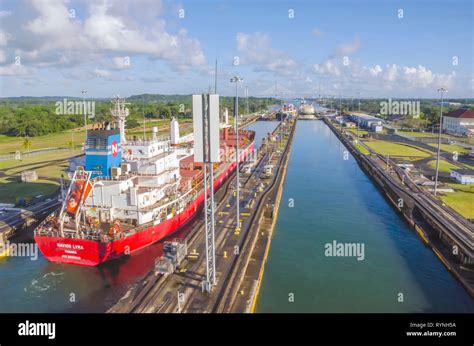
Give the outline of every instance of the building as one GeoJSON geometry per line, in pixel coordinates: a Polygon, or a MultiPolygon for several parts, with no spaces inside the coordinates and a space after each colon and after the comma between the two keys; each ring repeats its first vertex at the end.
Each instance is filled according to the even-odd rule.
{"type": "Polygon", "coordinates": [[[470,109],[465,109],[461,108],[443,115],[443,121],[442,128],[446,133],[454,135],[469,136],[474,135],[474,110],[470,109]]]}
{"type": "Polygon", "coordinates": [[[38,180],[38,176],[36,171],[35,170],[31,170],[29,171],[25,171],[21,172],[21,181],[24,182],[33,182],[38,180]]]}
{"type": "Polygon", "coordinates": [[[460,183],[463,184],[474,184],[474,170],[468,169],[458,169],[454,170],[451,170],[450,176],[460,183]]]}
{"type": "Polygon", "coordinates": [[[372,124],[371,126],[371,130],[377,133],[382,132],[383,130],[383,126],[378,124],[372,124]]]}
{"type": "Polygon", "coordinates": [[[382,126],[383,122],[382,119],[367,114],[356,112],[354,112],[349,115],[351,121],[352,121],[359,124],[359,127],[374,131],[381,130],[382,129],[375,126],[382,126]]]}

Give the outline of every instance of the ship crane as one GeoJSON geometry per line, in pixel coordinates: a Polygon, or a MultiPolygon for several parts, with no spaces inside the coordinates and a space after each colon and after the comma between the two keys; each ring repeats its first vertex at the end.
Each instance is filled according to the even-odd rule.
{"type": "Polygon", "coordinates": [[[126,143],[125,132],[125,128],[126,118],[129,114],[129,109],[125,107],[127,106],[125,105],[131,104],[124,101],[126,100],[117,96],[111,101],[115,108],[110,109],[111,115],[115,118],[119,128],[120,132],[121,142],[122,144],[126,143]]]}

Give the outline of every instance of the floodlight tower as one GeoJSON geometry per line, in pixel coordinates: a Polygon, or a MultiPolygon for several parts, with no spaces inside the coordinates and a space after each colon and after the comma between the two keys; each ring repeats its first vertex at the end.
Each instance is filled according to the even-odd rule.
{"type": "Polygon", "coordinates": [[[210,95],[193,95],[193,121],[194,143],[195,147],[194,158],[195,162],[203,163],[204,173],[205,224],[206,248],[206,279],[202,283],[202,289],[209,292],[216,283],[215,262],[215,242],[214,193],[214,163],[220,162],[219,127],[219,95],[212,94],[210,95]],[[209,183],[207,172],[209,169],[209,183]]]}
{"type": "Polygon", "coordinates": [[[235,232],[238,233],[240,232],[240,205],[239,207],[240,202],[239,187],[240,189],[239,158],[239,129],[238,100],[238,84],[243,82],[243,79],[237,76],[235,76],[229,80],[231,83],[235,83],[235,89],[234,110],[236,138],[236,197],[236,227],[235,232]]]}
{"type": "Polygon", "coordinates": [[[439,88],[438,91],[441,95],[440,119],[439,123],[438,144],[437,153],[436,170],[435,177],[434,194],[436,197],[437,193],[438,178],[439,170],[440,148],[441,142],[442,125],[443,111],[444,93],[448,90],[444,88],[439,88]]]}
{"type": "Polygon", "coordinates": [[[87,90],[82,90],[81,93],[83,101],[83,106],[82,108],[84,116],[84,122],[86,137],[86,142],[87,140],[87,121],[86,108],[86,104],[85,100],[87,92],[87,90]]]}

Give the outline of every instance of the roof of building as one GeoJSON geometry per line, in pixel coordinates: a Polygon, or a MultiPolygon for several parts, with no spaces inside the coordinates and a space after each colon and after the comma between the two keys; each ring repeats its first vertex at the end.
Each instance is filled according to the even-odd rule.
{"type": "Polygon", "coordinates": [[[358,117],[362,119],[369,120],[382,121],[382,119],[368,114],[356,112],[353,112],[349,114],[352,116],[358,117]]]}
{"type": "Polygon", "coordinates": [[[392,114],[388,116],[386,120],[391,121],[399,121],[397,120],[405,119],[406,117],[406,116],[398,114],[392,114]]]}
{"type": "Polygon", "coordinates": [[[454,171],[461,175],[467,175],[472,176],[470,175],[474,176],[474,170],[472,169],[456,169],[451,171],[454,171]]]}
{"type": "Polygon", "coordinates": [[[447,112],[444,116],[446,117],[459,118],[474,118],[474,110],[472,109],[467,109],[461,108],[448,113],[447,112]]]}

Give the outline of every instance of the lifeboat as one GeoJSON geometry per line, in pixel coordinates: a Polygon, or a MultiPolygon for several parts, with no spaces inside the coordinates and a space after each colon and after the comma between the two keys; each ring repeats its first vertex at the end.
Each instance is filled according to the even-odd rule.
{"type": "Polygon", "coordinates": [[[86,186],[86,182],[82,180],[78,180],[74,182],[74,185],[68,201],[67,204],[67,211],[71,214],[75,214],[80,204],[82,195],[84,194],[84,196],[83,200],[86,200],[93,186],[89,183],[88,182],[86,186]]]}

